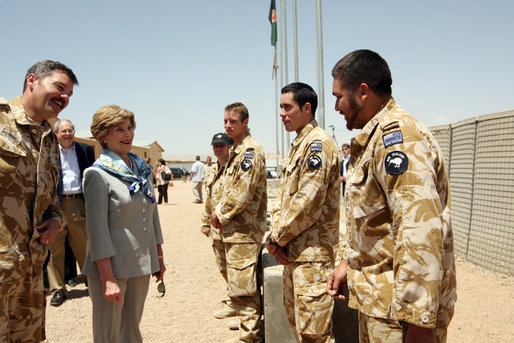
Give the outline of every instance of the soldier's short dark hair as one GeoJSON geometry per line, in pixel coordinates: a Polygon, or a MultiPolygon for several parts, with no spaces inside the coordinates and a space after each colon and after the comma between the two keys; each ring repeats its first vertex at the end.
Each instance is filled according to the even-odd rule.
{"type": "Polygon", "coordinates": [[[363,49],[354,51],[348,54],[338,61],[332,70],[332,76],[340,81],[341,86],[346,89],[352,94],[361,83],[367,84],[370,89],[379,96],[390,95],[392,94],[391,86],[392,82],[391,72],[387,63],[379,54],[370,50],[363,49]]]}
{"type": "Polygon", "coordinates": [[[239,102],[235,102],[235,103],[230,104],[225,107],[225,112],[234,111],[238,111],[241,122],[249,118],[249,112],[247,108],[243,103],[239,102]]]}
{"type": "Polygon", "coordinates": [[[65,73],[72,81],[74,85],[78,85],[78,79],[70,68],[60,62],[48,60],[44,60],[36,63],[29,68],[25,76],[23,87],[23,92],[25,91],[27,83],[27,78],[29,74],[33,74],[39,79],[43,79],[51,73],[55,71],[61,71],[65,73]]]}
{"type": "Polygon", "coordinates": [[[314,116],[316,111],[318,102],[316,93],[312,87],[307,84],[299,82],[296,82],[289,84],[282,88],[281,94],[292,93],[293,95],[293,100],[298,104],[300,108],[307,103],[310,103],[311,107],[312,115],[314,116]]]}

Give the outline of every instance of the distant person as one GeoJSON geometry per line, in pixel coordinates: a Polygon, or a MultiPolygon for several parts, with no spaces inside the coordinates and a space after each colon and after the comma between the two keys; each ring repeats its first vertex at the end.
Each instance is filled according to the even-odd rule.
{"type": "Polygon", "coordinates": [[[166,165],[166,161],[162,158],[158,160],[158,167],[156,173],[156,181],[159,193],[158,204],[162,204],[164,198],[164,203],[168,203],[168,190],[169,184],[172,180],[173,176],[170,169],[166,165]],[[166,179],[163,178],[163,172],[164,174],[166,179]]]}
{"type": "Polygon", "coordinates": [[[443,156],[439,146],[432,134],[421,122],[398,106],[392,96],[392,77],[387,62],[375,52],[368,50],[357,50],[343,57],[333,68],[333,93],[336,98],[335,109],[345,116],[348,130],[357,129],[361,130],[352,141],[352,171],[346,184],[347,232],[340,246],[341,263],[330,276],[327,290],[334,297],[344,300],[343,289],[348,280],[350,295],[349,306],[359,311],[359,328],[360,342],[445,342],[449,323],[453,315],[456,298],[456,280],[450,212],[450,189],[443,156]]]}
{"type": "Polygon", "coordinates": [[[334,268],[335,254],[334,250],[339,238],[339,218],[340,200],[339,175],[339,151],[332,137],[318,125],[315,119],[315,112],[317,108],[317,96],[313,88],[304,83],[294,82],[282,88],[280,102],[281,111],[280,115],[286,131],[298,133],[283,163],[283,173],[277,198],[279,203],[272,211],[271,232],[266,241],[268,252],[275,257],[278,263],[284,265],[284,302],[288,320],[293,329],[298,342],[335,342],[332,330],[332,313],[334,301],[326,291],[327,277],[334,268]]]}
{"type": "Polygon", "coordinates": [[[0,98],[0,159],[1,163],[0,194],[2,205],[0,209],[0,282],[1,299],[0,304],[0,342],[39,342],[45,340],[44,321],[44,305],[43,264],[48,254],[47,245],[54,241],[58,231],[65,223],[65,218],[60,208],[56,191],[59,177],[59,152],[57,146],[57,139],[48,120],[57,117],[62,110],[67,107],[74,88],[78,81],[73,71],[63,64],[55,61],[46,60],[37,63],[29,68],[25,76],[22,95],[10,101],[0,98]]]}
{"type": "MultiPolygon", "coordinates": [[[[211,142],[214,155],[216,156],[217,161],[212,167],[212,171],[204,179],[204,183],[206,188],[205,209],[202,219],[202,225],[201,230],[204,235],[211,237],[213,242],[212,246],[216,260],[216,263],[223,278],[227,283],[227,264],[225,252],[225,247],[220,230],[211,225],[210,219],[213,211],[216,206],[220,201],[224,190],[224,173],[229,154],[229,150],[233,143],[233,141],[225,132],[214,134],[211,142]]],[[[237,316],[237,312],[234,309],[229,299],[222,301],[222,309],[215,311],[215,318],[222,319],[237,316]]],[[[239,330],[239,321],[229,323],[231,329],[239,330]]]]}
{"type": "Polygon", "coordinates": [[[182,174],[181,178],[183,183],[186,183],[187,179],[186,181],[187,177],[187,173],[184,167],[179,168],[182,170],[182,174]]]}
{"type": "Polygon", "coordinates": [[[343,159],[341,162],[340,169],[340,178],[342,186],[342,194],[344,198],[345,191],[345,187],[348,173],[348,169],[350,162],[350,145],[346,143],[342,145],[343,159]]]}
{"type": "Polygon", "coordinates": [[[237,102],[226,106],[224,116],[224,126],[228,136],[234,140],[234,144],[230,150],[229,158],[224,175],[224,190],[221,198],[211,215],[211,225],[221,230],[227,262],[228,291],[233,308],[237,311],[240,322],[239,333],[239,342],[262,342],[261,329],[261,313],[260,290],[257,284],[257,263],[266,226],[267,197],[266,188],[266,176],[265,155],[261,145],[251,136],[248,129],[249,115],[247,107],[241,103],[237,102]]]}
{"type": "Polygon", "coordinates": [[[270,172],[272,179],[277,179],[279,176],[277,172],[277,170],[275,166],[270,172]]]}
{"type": "Polygon", "coordinates": [[[205,163],[203,168],[202,175],[202,181],[204,184],[205,186],[205,179],[209,177],[209,175],[213,170],[215,165],[212,163],[212,159],[209,155],[206,160],[206,165],[205,163]]]}
{"type": "Polygon", "coordinates": [[[195,198],[194,203],[201,203],[203,202],[202,191],[202,174],[204,166],[200,161],[200,156],[196,156],[196,161],[192,166],[191,172],[191,176],[190,177],[193,183],[193,193],[195,198]]]}
{"type": "Polygon", "coordinates": [[[150,166],[142,159],[131,151],[135,127],[134,113],[114,105],[102,106],[94,115],[90,131],[104,149],[92,167],[85,170],[83,183],[86,206],[88,244],[83,273],[88,276],[89,290],[93,310],[93,334],[94,342],[143,342],[139,327],[149,286],[150,275],[156,276],[157,281],[162,281],[165,270],[162,247],[163,239],[154,193],[150,166]]]}
{"type": "Polygon", "coordinates": [[[65,272],[65,245],[66,237],[81,270],[84,263],[87,239],[86,230],[85,205],[82,188],[82,179],[84,170],[93,164],[95,160],[94,150],[93,146],[75,141],[75,128],[70,120],[58,120],[54,125],[54,130],[59,143],[60,162],[61,168],[57,191],[61,207],[67,219],[67,224],[64,229],[58,232],[54,242],[47,245],[51,253],[47,269],[50,291],[54,295],[49,303],[53,306],[60,306],[66,299],[65,272]]]}

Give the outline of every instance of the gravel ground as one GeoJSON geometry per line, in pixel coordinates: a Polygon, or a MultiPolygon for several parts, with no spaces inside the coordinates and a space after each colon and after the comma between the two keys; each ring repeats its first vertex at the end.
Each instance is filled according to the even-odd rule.
{"type": "MultiPolygon", "coordinates": [[[[223,342],[230,338],[237,338],[237,332],[228,330],[227,321],[215,319],[212,314],[220,306],[220,302],[225,296],[224,282],[218,274],[211,247],[210,240],[200,233],[200,216],[204,205],[193,204],[192,184],[179,182],[169,189],[170,204],[158,206],[165,240],[164,255],[167,271],[165,275],[166,295],[159,299],[156,285],[152,282],[145,305],[145,310],[141,325],[142,334],[145,342],[174,343],[223,342]]],[[[514,330],[514,278],[488,271],[467,261],[457,260],[458,296],[455,315],[450,325],[448,342],[513,342],[514,330]]],[[[69,299],[60,307],[47,306],[47,343],[92,342],[91,305],[85,286],[80,285],[68,291],[69,299]]],[[[52,299],[48,295],[47,304],[52,299]]]]}

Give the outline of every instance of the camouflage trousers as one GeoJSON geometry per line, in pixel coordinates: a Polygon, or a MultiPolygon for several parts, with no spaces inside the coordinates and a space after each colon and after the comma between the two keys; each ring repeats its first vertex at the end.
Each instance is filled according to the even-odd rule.
{"type": "Polygon", "coordinates": [[[225,245],[222,240],[215,239],[217,240],[213,240],[213,242],[212,246],[215,257],[216,263],[220,272],[220,273],[225,281],[226,283],[227,281],[227,265],[225,249],[225,245]]]}
{"type": "Polygon", "coordinates": [[[226,256],[228,292],[233,308],[237,311],[240,322],[239,333],[239,342],[245,342],[258,343],[262,341],[261,332],[261,300],[260,292],[257,285],[257,278],[256,271],[258,258],[262,244],[252,243],[225,243],[225,250],[226,256]]]}
{"type": "Polygon", "coordinates": [[[327,278],[334,266],[332,262],[293,262],[292,264],[284,266],[284,303],[286,310],[288,320],[292,327],[298,342],[334,342],[334,338],[332,332],[332,315],[334,303],[333,299],[326,293],[327,278]]]}
{"type": "Polygon", "coordinates": [[[46,339],[44,328],[44,311],[46,303],[46,298],[44,293],[42,269],[36,276],[28,273],[24,276],[23,281],[10,287],[2,287],[2,294],[0,302],[0,342],[40,342],[46,339]]]}
{"type": "MultiPolygon", "coordinates": [[[[406,322],[400,323],[396,320],[372,317],[365,314],[359,311],[359,342],[364,343],[401,343],[405,342],[407,331],[410,324],[406,322]]],[[[445,343],[447,335],[447,326],[444,326],[444,328],[438,327],[435,329],[436,341],[438,343],[445,343]]]]}

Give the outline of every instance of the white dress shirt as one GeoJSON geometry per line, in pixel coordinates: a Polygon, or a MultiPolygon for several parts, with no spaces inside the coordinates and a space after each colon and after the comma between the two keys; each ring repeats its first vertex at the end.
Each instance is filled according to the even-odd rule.
{"type": "Polygon", "coordinates": [[[80,170],[74,144],[69,148],[64,148],[59,144],[60,157],[62,170],[63,186],[63,194],[77,194],[82,193],[82,187],[80,177],[80,170]]]}

